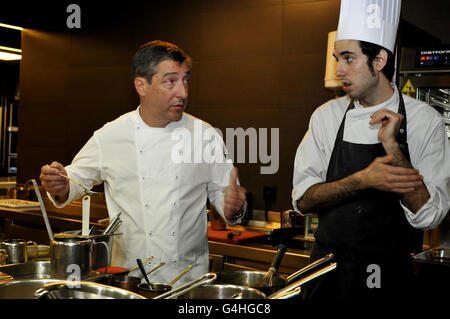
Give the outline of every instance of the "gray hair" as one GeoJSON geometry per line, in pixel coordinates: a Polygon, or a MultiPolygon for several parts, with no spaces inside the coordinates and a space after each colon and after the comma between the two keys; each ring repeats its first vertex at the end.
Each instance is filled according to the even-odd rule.
{"type": "Polygon", "coordinates": [[[192,64],[192,59],[181,49],[177,46],[171,43],[159,40],[155,40],[144,44],[140,47],[134,56],[133,61],[133,72],[134,78],[139,77],[144,77],[150,84],[154,74],[157,72],[157,65],[164,60],[172,60],[180,63],[187,62],[190,68],[192,64]]]}

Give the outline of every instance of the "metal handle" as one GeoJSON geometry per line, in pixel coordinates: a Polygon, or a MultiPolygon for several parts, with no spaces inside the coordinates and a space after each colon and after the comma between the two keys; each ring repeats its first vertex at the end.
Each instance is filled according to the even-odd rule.
{"type": "Polygon", "coordinates": [[[318,268],[322,267],[326,264],[330,263],[334,260],[334,256],[333,254],[329,254],[324,257],[319,259],[303,268],[287,277],[287,283],[289,284],[295,281],[301,277],[310,273],[318,268]]]}
{"type": "Polygon", "coordinates": [[[55,238],[54,237],[48,218],[46,210],[43,202],[42,197],[35,179],[29,179],[24,185],[24,188],[29,184],[27,183],[32,182],[36,195],[40,205],[41,210],[44,220],[47,230],[50,239],[51,239],[55,238]]]}
{"type": "MultiPolygon", "coordinates": [[[[153,259],[155,257],[151,256],[149,257],[143,261],[143,265],[144,264],[153,259]]],[[[137,269],[138,267],[137,263],[136,265],[129,269],[129,272],[131,272],[137,269]]]]}
{"type": "Polygon", "coordinates": [[[103,233],[103,234],[107,235],[107,234],[111,233],[111,231],[119,221],[120,219],[121,212],[119,212],[113,219],[106,228],[103,233]]]}
{"type": "Polygon", "coordinates": [[[210,283],[216,280],[217,276],[217,274],[213,273],[207,273],[202,275],[196,279],[179,287],[160,295],[153,298],[154,299],[173,299],[201,285],[210,283]]]}
{"type": "Polygon", "coordinates": [[[315,272],[310,275],[295,282],[276,292],[270,295],[267,299],[287,299],[297,295],[301,292],[301,286],[308,282],[317,278],[335,269],[337,265],[336,263],[333,263],[315,272]]]}
{"type": "MultiPolygon", "coordinates": [[[[164,265],[165,265],[165,262],[161,262],[160,264],[146,273],[146,275],[148,275],[164,265]]],[[[144,275],[141,275],[141,279],[143,276],[144,275]]]]}
{"type": "Polygon", "coordinates": [[[274,275],[275,274],[277,273],[279,266],[284,255],[287,250],[287,248],[284,244],[280,244],[278,247],[278,249],[276,255],[275,255],[269,268],[269,271],[272,271],[274,275]]]}
{"type": "Polygon", "coordinates": [[[188,265],[190,266],[187,266],[185,270],[181,273],[174,279],[168,284],[171,286],[173,286],[176,281],[177,281],[189,271],[194,267],[192,265],[188,265]]]}

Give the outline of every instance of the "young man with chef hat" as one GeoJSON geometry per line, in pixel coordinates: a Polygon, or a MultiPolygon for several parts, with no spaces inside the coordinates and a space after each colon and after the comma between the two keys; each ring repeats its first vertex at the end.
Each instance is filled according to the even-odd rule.
{"type": "Polygon", "coordinates": [[[67,175],[90,189],[95,185],[104,183],[106,202],[110,219],[121,213],[122,224],[119,230],[120,235],[115,236],[111,264],[129,268],[136,264],[136,258],[144,259],[153,255],[152,268],[162,262],[166,264],[151,274],[151,282],[169,283],[189,265],[194,267],[174,285],[180,285],[209,271],[209,260],[206,205],[208,198],[223,219],[232,224],[240,222],[245,212],[245,189],[238,184],[237,170],[227,157],[223,141],[218,134],[213,144],[222,156],[222,160],[210,161],[177,161],[172,151],[189,152],[188,157],[194,159],[195,154],[204,154],[205,149],[212,146],[201,135],[191,134],[195,127],[215,132],[210,125],[184,112],[187,105],[191,58],[174,44],[157,40],[145,44],[139,48],[133,59],[134,84],[141,101],[137,109],[121,116],[97,130],[75,157],[70,165],[65,167],[57,162],[42,167],[40,179],[49,197],[57,207],[62,207],[84,195],[78,185],[58,175],[67,175]],[[173,133],[183,131],[188,138],[185,149],[179,149],[178,134],[173,133]]]}
{"type": "Polygon", "coordinates": [[[403,95],[391,81],[394,71],[394,50],[400,12],[400,0],[341,0],[341,9],[333,56],[337,59],[337,76],[341,78],[346,96],[329,101],[316,109],[311,117],[308,131],[297,149],[293,180],[293,205],[298,213],[318,213],[319,223],[311,256],[312,262],[329,253],[334,253],[337,264],[336,270],[306,289],[306,297],[340,299],[402,296],[413,291],[408,289],[412,283],[413,267],[411,253],[415,244],[416,229],[431,229],[440,223],[449,210],[450,152],[444,124],[441,115],[427,104],[403,95]]]}

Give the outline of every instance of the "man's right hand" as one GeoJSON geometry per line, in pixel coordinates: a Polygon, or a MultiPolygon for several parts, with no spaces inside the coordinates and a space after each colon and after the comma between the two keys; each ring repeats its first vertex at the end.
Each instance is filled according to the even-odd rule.
{"type": "Polygon", "coordinates": [[[403,194],[413,192],[418,187],[422,185],[423,178],[416,169],[390,165],[394,160],[394,155],[387,155],[385,156],[376,158],[367,168],[357,173],[356,174],[364,187],[371,188],[375,188],[383,191],[392,192],[403,194]]]}
{"type": "Polygon", "coordinates": [[[63,203],[68,199],[70,188],[69,181],[65,178],[60,176],[59,174],[68,175],[63,165],[57,162],[53,162],[49,165],[45,165],[41,167],[40,179],[42,185],[45,189],[53,198],[59,202],[63,203]]]}

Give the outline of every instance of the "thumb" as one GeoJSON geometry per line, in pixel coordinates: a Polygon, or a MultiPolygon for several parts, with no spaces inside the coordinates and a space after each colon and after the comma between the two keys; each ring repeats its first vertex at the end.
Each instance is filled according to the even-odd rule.
{"type": "Polygon", "coordinates": [[[233,188],[237,186],[237,182],[238,170],[236,167],[233,167],[232,171],[231,169],[230,178],[230,186],[233,187],[233,188]]]}
{"type": "Polygon", "coordinates": [[[381,157],[377,158],[377,162],[384,163],[384,164],[388,164],[392,162],[395,158],[393,155],[388,155],[381,157]]]}

